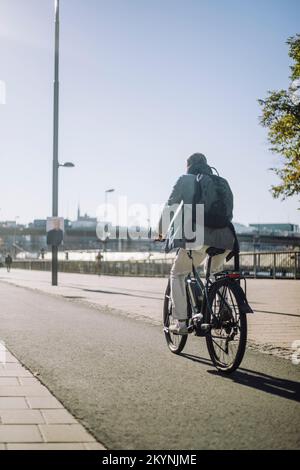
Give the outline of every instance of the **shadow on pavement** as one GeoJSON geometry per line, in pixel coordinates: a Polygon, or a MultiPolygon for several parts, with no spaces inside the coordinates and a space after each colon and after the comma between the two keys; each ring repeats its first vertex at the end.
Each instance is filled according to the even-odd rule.
{"type": "MultiPolygon", "coordinates": [[[[298,402],[300,401],[300,382],[298,382],[291,380],[279,378],[245,368],[240,368],[230,375],[226,375],[216,370],[208,370],[207,372],[212,375],[218,375],[226,379],[267,393],[298,402]]],[[[207,365],[214,366],[210,360],[190,354],[182,353],[181,356],[192,361],[207,365]]]]}
{"type": "Polygon", "coordinates": [[[254,309],[255,311],[255,313],[265,313],[279,315],[285,316],[296,317],[300,318],[300,315],[296,314],[287,313],[281,312],[270,311],[264,310],[258,310],[254,309]]]}
{"type": "Polygon", "coordinates": [[[185,353],[181,353],[180,356],[190,360],[194,362],[197,362],[202,364],[209,365],[213,367],[211,360],[201,357],[190,354],[185,353]]]}
{"type": "Polygon", "coordinates": [[[101,293],[115,295],[119,295],[133,297],[141,298],[145,299],[149,299],[160,300],[160,298],[149,296],[142,295],[129,293],[124,292],[120,291],[112,291],[106,290],[94,289],[80,288],[80,290],[82,290],[86,292],[101,293]]]}

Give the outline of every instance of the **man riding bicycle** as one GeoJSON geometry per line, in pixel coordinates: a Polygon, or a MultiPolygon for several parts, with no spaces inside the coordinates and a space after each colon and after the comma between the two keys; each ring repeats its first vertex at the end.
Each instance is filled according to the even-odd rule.
{"type": "Polygon", "coordinates": [[[230,257],[236,247],[236,238],[231,221],[232,219],[233,197],[227,181],[213,174],[212,168],[207,163],[207,158],[202,154],[196,153],[187,158],[187,172],[178,179],[164,208],[159,225],[159,239],[166,239],[166,251],[168,252],[176,248],[178,249],[170,274],[171,298],[175,323],[169,326],[170,332],[181,335],[188,335],[187,322],[187,305],[185,279],[192,269],[192,259],[195,266],[199,267],[207,257],[207,249],[213,247],[224,251],[212,258],[211,267],[211,273],[213,274],[219,271],[226,257],[230,257]],[[204,232],[201,244],[194,244],[192,250],[188,249],[188,245],[183,235],[181,238],[172,237],[170,230],[164,233],[163,219],[170,206],[181,204],[192,207],[198,204],[204,204],[204,232]]]}

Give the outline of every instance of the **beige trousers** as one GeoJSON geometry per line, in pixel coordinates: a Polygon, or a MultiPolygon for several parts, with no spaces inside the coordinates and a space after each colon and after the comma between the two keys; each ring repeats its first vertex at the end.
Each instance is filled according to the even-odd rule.
{"type": "MultiPolygon", "coordinates": [[[[187,304],[186,293],[185,278],[192,270],[192,261],[188,255],[188,252],[184,249],[179,249],[170,272],[171,293],[171,297],[173,312],[173,317],[176,319],[187,319],[187,304]]],[[[208,257],[206,251],[208,246],[204,245],[200,250],[192,250],[192,254],[194,265],[198,268],[208,257]]],[[[211,274],[218,272],[221,268],[224,261],[230,250],[225,250],[224,253],[212,257],[211,268],[211,274]]]]}

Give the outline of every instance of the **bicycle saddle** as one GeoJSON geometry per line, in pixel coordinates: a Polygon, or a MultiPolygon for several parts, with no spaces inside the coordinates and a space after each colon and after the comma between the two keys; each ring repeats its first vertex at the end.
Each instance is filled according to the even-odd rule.
{"type": "Polygon", "coordinates": [[[213,247],[209,247],[206,251],[207,254],[211,257],[221,254],[223,254],[225,251],[225,249],[222,249],[213,247]]]}

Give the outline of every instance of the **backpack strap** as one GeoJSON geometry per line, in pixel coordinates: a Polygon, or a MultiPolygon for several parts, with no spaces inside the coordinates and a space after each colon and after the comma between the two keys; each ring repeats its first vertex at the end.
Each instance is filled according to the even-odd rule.
{"type": "Polygon", "coordinates": [[[214,170],[215,171],[217,176],[220,176],[219,173],[215,167],[211,167],[209,168],[213,171],[214,170]]]}

